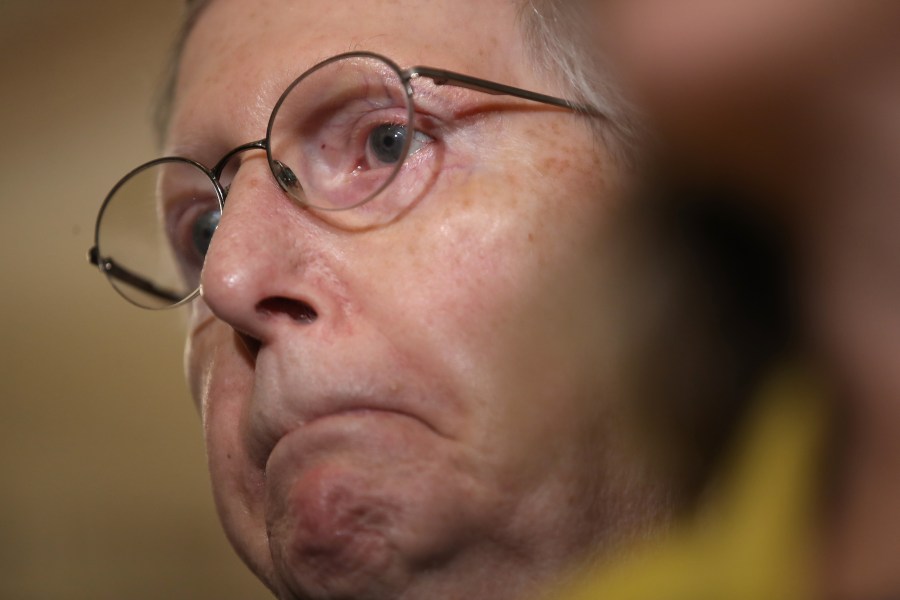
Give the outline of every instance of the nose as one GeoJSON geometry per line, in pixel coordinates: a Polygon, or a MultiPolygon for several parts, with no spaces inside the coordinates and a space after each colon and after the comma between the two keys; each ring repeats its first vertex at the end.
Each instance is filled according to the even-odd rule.
{"type": "Polygon", "coordinates": [[[263,157],[251,157],[244,161],[231,183],[225,208],[207,253],[201,278],[201,296],[213,313],[240,333],[251,338],[257,345],[270,343],[283,333],[319,323],[338,304],[331,301],[338,283],[326,244],[327,236],[308,211],[286,195],[274,180],[263,157]]]}

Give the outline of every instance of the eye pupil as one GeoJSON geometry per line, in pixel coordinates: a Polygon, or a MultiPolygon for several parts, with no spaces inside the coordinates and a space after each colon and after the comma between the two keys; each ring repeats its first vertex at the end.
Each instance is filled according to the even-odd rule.
{"type": "Polygon", "coordinates": [[[207,254],[212,237],[218,225],[221,215],[219,210],[209,211],[201,215],[194,223],[192,233],[192,241],[195,249],[201,257],[207,254]]]}
{"type": "Polygon", "coordinates": [[[407,134],[407,130],[406,126],[393,124],[384,124],[374,129],[369,137],[369,142],[370,148],[375,157],[382,163],[393,164],[400,161],[407,134]]]}

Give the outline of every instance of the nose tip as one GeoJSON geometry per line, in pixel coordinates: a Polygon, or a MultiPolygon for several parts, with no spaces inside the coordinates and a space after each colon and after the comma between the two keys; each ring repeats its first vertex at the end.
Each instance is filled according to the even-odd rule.
{"type": "MultiPolygon", "coordinates": [[[[229,200],[211,242],[201,276],[201,295],[213,314],[241,334],[241,341],[252,356],[260,347],[292,332],[297,333],[334,316],[328,299],[334,277],[322,275],[332,271],[328,252],[323,254],[321,237],[314,234],[315,221],[304,218],[305,213],[276,186],[269,172],[259,164],[233,180],[229,192],[229,200]]],[[[285,166],[280,172],[279,180],[290,179],[294,174],[285,166]]]]}

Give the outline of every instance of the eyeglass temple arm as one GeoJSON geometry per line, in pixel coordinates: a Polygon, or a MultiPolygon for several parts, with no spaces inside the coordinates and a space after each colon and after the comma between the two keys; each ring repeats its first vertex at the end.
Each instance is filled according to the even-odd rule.
{"type": "Polygon", "coordinates": [[[148,280],[118,265],[110,258],[100,258],[96,245],[90,249],[88,256],[88,261],[102,270],[108,275],[139,290],[170,302],[177,303],[183,299],[183,295],[180,295],[164,288],[160,288],[148,280]]]}
{"type": "Polygon", "coordinates": [[[410,78],[426,77],[432,80],[437,86],[448,85],[465,88],[494,95],[507,95],[568,109],[594,117],[603,117],[603,113],[591,106],[572,102],[564,99],[482,79],[450,71],[422,66],[412,67],[407,72],[410,78]]]}

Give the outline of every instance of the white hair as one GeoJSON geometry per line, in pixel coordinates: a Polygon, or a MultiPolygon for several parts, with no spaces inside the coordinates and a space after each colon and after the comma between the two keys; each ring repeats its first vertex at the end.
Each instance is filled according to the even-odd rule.
{"type": "Polygon", "coordinates": [[[537,68],[556,80],[573,100],[592,107],[605,116],[596,121],[595,129],[602,140],[619,158],[629,164],[634,163],[636,148],[645,134],[640,125],[636,109],[628,103],[615,85],[610,69],[605,65],[601,53],[591,42],[590,19],[584,11],[584,3],[573,0],[522,0],[521,18],[527,43],[533,54],[532,59],[537,68]]]}

